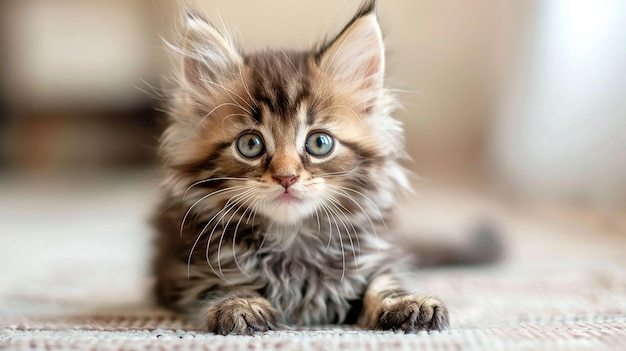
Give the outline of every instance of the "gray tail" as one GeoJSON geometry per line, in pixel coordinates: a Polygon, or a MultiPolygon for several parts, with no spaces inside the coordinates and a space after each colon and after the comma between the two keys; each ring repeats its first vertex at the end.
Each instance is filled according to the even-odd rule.
{"type": "Polygon", "coordinates": [[[417,254],[417,261],[418,265],[427,267],[434,266],[448,266],[489,264],[498,262],[504,255],[504,247],[502,231],[493,224],[484,223],[474,228],[465,238],[459,242],[440,242],[436,243],[426,239],[421,239],[414,248],[414,253],[417,254]]]}

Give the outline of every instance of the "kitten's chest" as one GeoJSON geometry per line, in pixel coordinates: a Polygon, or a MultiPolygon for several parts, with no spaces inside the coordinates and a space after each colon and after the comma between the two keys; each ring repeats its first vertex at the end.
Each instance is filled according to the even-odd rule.
{"type": "Polygon", "coordinates": [[[361,299],[366,287],[366,278],[369,274],[367,270],[359,267],[360,256],[351,249],[337,249],[332,246],[326,246],[315,240],[296,240],[288,249],[281,251],[266,250],[260,254],[259,267],[264,286],[263,294],[281,313],[286,322],[293,324],[306,325],[324,324],[343,321],[350,311],[351,301],[361,299]]]}

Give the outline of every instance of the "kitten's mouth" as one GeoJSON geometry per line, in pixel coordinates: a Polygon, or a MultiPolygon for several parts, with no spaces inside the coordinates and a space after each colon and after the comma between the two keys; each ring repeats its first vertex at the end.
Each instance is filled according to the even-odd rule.
{"type": "Polygon", "coordinates": [[[258,210],[274,222],[284,224],[296,224],[316,211],[315,202],[309,201],[308,202],[306,193],[302,193],[297,189],[291,189],[285,190],[284,188],[271,195],[268,199],[267,206],[260,206],[258,210]]]}
{"type": "Polygon", "coordinates": [[[277,199],[277,201],[282,202],[294,202],[299,201],[299,199],[287,191],[284,191],[277,199]]]}

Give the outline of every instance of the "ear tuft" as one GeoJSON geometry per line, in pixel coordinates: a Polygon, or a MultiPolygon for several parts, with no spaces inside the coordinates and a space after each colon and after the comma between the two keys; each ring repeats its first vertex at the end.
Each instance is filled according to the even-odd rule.
{"type": "Polygon", "coordinates": [[[362,4],[357,12],[357,13],[354,18],[360,17],[367,16],[365,15],[374,14],[375,16],[377,9],[377,0],[367,0],[362,3],[362,4]]]}
{"type": "Polygon", "coordinates": [[[209,80],[213,81],[220,80],[236,71],[237,68],[243,64],[243,59],[233,39],[228,35],[222,33],[215,27],[203,16],[197,12],[189,8],[184,8],[184,33],[182,50],[183,60],[184,77],[187,82],[196,85],[203,85],[202,80],[209,80]]]}
{"type": "Polygon", "coordinates": [[[316,56],[317,61],[322,70],[338,80],[360,82],[365,87],[378,87],[382,85],[384,74],[384,46],[381,32],[376,15],[376,0],[369,0],[364,3],[355,16],[341,32],[338,36],[321,47],[316,56]]]}

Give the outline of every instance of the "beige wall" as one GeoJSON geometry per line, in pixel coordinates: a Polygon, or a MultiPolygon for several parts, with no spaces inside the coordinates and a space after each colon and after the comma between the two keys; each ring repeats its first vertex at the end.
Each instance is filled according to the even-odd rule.
{"type": "MultiPolygon", "coordinates": [[[[93,1],[60,0],[53,2],[35,0],[12,1],[3,4],[4,39],[8,47],[8,58],[2,66],[5,78],[3,92],[8,101],[19,108],[61,109],[67,107],[107,108],[112,105],[131,105],[147,99],[136,87],[149,90],[143,79],[152,85],[159,85],[160,75],[166,74],[168,61],[161,47],[159,35],[168,35],[177,19],[177,2],[163,0],[141,1],[93,1]]],[[[499,15],[493,6],[496,1],[380,1],[380,21],[386,37],[388,53],[388,85],[405,91],[400,96],[407,110],[397,113],[407,126],[407,144],[420,174],[427,176],[441,168],[460,170],[475,163],[484,139],[485,125],[489,112],[488,82],[494,20],[499,15]]],[[[247,48],[260,48],[269,46],[306,47],[338,32],[354,13],[360,1],[312,0],[235,1],[229,0],[210,1],[189,1],[195,7],[200,8],[215,22],[221,18],[247,48]]]]}

